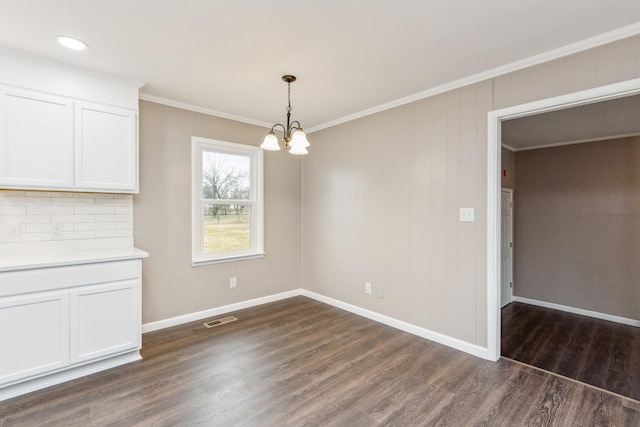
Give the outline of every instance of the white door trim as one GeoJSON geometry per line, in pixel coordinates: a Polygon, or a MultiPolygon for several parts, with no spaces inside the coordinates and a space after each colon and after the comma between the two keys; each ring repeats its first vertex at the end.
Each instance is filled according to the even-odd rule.
{"type": "Polygon", "coordinates": [[[507,120],[565,108],[618,98],[640,93],[640,78],[626,81],[565,95],[492,111],[488,113],[488,143],[487,184],[487,348],[488,359],[496,361],[500,356],[500,252],[500,197],[501,185],[499,167],[501,163],[501,122],[507,120]]]}

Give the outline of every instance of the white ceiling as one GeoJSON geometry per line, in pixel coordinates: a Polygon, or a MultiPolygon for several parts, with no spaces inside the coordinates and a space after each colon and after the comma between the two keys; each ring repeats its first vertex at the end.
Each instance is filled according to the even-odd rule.
{"type": "Polygon", "coordinates": [[[640,95],[634,95],[543,113],[502,122],[501,137],[502,144],[515,151],[574,143],[595,141],[635,135],[640,135],[640,95]]]}
{"type": "Polygon", "coordinates": [[[285,120],[286,84],[279,79],[284,74],[295,74],[299,80],[292,85],[293,116],[308,129],[319,128],[365,111],[431,90],[437,87],[629,26],[634,33],[640,32],[640,0],[582,0],[578,2],[551,0],[304,0],[0,0],[0,45],[5,52],[22,52],[130,81],[145,82],[142,93],[219,112],[260,124],[271,124],[285,120]],[[54,35],[72,35],[89,43],[90,49],[84,52],[69,51],[55,44],[54,35]]]}

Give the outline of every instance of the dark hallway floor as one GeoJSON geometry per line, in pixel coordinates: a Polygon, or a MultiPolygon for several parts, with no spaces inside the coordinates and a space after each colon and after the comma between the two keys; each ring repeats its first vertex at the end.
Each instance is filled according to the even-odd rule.
{"type": "Polygon", "coordinates": [[[502,309],[502,339],[501,352],[502,356],[559,374],[640,401],[640,328],[516,302],[513,302],[502,309]]]}

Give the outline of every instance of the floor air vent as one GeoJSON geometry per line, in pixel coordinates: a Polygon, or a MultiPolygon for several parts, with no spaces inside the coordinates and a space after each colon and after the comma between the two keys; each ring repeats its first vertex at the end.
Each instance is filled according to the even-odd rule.
{"type": "Polygon", "coordinates": [[[223,318],[217,319],[204,323],[203,325],[208,328],[212,328],[218,326],[238,320],[236,317],[232,316],[228,316],[223,318]]]}

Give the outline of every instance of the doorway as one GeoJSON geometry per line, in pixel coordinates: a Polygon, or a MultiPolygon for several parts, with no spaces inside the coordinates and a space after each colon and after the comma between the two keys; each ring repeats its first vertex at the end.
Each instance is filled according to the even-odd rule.
{"type": "Polygon", "coordinates": [[[502,195],[499,176],[501,161],[501,142],[502,122],[511,119],[520,118],[553,111],[566,109],[570,107],[586,105],[618,98],[622,98],[640,93],[640,78],[623,82],[552,98],[490,112],[488,116],[488,185],[487,236],[488,240],[487,253],[487,293],[488,299],[487,312],[488,340],[487,355],[490,360],[498,360],[500,356],[500,329],[502,298],[502,248],[502,195]]]}

